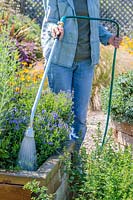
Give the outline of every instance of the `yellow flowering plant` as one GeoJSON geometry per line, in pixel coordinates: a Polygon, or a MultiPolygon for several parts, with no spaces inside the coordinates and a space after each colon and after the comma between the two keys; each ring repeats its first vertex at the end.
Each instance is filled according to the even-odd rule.
{"type": "Polygon", "coordinates": [[[132,56],[133,54],[133,38],[130,38],[126,36],[123,38],[123,41],[121,45],[124,49],[128,51],[132,56]]]}

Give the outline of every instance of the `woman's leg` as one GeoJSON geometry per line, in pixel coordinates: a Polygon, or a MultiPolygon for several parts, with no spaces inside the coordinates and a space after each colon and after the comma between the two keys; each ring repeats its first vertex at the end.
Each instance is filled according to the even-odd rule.
{"type": "Polygon", "coordinates": [[[91,61],[92,60],[85,60],[87,61],[83,61],[74,63],[74,67],[75,69],[73,73],[73,81],[74,97],[73,102],[74,100],[74,113],[75,117],[74,124],[74,132],[78,135],[80,139],[78,139],[77,144],[77,146],[78,150],[85,136],[86,130],[86,119],[88,108],[89,101],[90,99],[92,84],[94,72],[94,66],[92,66],[91,61]]]}
{"type": "Polygon", "coordinates": [[[74,126],[74,133],[78,135],[77,136],[81,135],[80,139],[76,141],[79,150],[79,148],[84,138],[86,131],[86,118],[91,91],[93,77],[94,71],[94,66],[91,65],[91,61],[89,60],[85,60],[87,61],[75,62],[72,67],[73,68],[69,68],[53,64],[52,63],[48,73],[48,77],[49,85],[52,91],[56,93],[61,92],[59,91],[72,92],[73,89],[74,95],[73,97],[74,107],[73,109],[75,117],[73,128],[74,126]]]}

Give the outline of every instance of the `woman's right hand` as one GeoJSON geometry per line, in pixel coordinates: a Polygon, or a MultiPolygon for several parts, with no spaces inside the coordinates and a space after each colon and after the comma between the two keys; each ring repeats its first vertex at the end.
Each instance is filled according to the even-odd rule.
{"type": "Polygon", "coordinates": [[[64,28],[62,26],[58,25],[53,27],[52,26],[52,31],[51,31],[53,39],[54,38],[60,37],[59,38],[60,41],[63,37],[64,35],[64,28]]]}

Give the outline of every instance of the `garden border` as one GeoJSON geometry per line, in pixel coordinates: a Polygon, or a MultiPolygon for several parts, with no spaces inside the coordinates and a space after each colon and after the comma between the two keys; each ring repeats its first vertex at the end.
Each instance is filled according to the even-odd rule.
{"type": "MultiPolygon", "coordinates": [[[[56,156],[51,156],[47,161],[43,163],[37,171],[24,171],[18,172],[12,171],[0,170],[0,195],[3,199],[4,200],[30,200],[31,195],[30,195],[29,191],[26,191],[22,189],[23,187],[26,183],[35,179],[40,182],[40,184],[45,186],[48,190],[48,193],[55,194],[55,200],[59,200],[64,199],[62,200],[67,200],[69,196],[68,186],[67,179],[67,175],[64,171],[64,166],[62,162],[61,164],[60,155],[56,156]],[[19,197],[19,199],[17,198],[14,199],[14,195],[19,197]],[[1,196],[4,195],[6,196],[1,196]]],[[[67,152],[69,152],[69,156],[73,151],[74,149],[74,142],[70,142],[67,148],[67,152]]],[[[71,161],[71,156],[68,157],[71,161]]]]}

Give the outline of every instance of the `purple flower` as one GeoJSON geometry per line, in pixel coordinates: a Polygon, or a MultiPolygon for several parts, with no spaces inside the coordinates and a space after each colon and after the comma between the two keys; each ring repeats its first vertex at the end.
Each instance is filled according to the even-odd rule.
{"type": "Polygon", "coordinates": [[[69,128],[67,123],[66,125],[65,123],[65,128],[68,129],[69,128]]]}
{"type": "Polygon", "coordinates": [[[18,121],[15,119],[14,119],[11,121],[15,124],[18,124],[18,121]]]}
{"type": "Polygon", "coordinates": [[[15,128],[15,130],[19,130],[20,126],[19,128],[19,124],[17,124],[15,128]]]}
{"type": "Polygon", "coordinates": [[[18,111],[16,107],[14,107],[13,110],[15,112],[17,112],[18,111]]]}
{"type": "Polygon", "coordinates": [[[16,99],[17,98],[13,97],[12,96],[11,101],[15,101],[16,99]]]}
{"type": "Polygon", "coordinates": [[[60,122],[58,125],[59,128],[62,128],[63,126],[62,122],[61,124],[60,122]]]}
{"type": "Polygon", "coordinates": [[[52,127],[50,127],[49,130],[51,131],[55,128],[52,127]]]}
{"type": "Polygon", "coordinates": [[[17,124],[17,121],[14,119],[12,119],[8,121],[10,122],[8,123],[13,124],[17,124]]]}
{"type": "Polygon", "coordinates": [[[48,143],[51,147],[53,144],[53,142],[48,142],[48,143]]]}
{"type": "Polygon", "coordinates": [[[43,114],[47,111],[43,109],[42,111],[42,115],[43,114]]]}
{"type": "Polygon", "coordinates": [[[55,120],[58,119],[58,114],[55,112],[52,113],[52,114],[55,120]]]}

